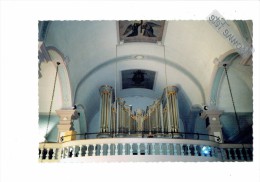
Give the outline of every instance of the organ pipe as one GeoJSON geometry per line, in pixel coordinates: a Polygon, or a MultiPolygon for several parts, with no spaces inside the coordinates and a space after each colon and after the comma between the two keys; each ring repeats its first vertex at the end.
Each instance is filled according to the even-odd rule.
{"type": "Polygon", "coordinates": [[[137,109],[136,112],[135,116],[136,124],[137,125],[136,128],[137,134],[141,134],[141,133],[144,129],[144,111],[141,109],[137,109]]]}
{"type": "Polygon", "coordinates": [[[163,99],[164,107],[164,122],[165,130],[168,132],[178,132],[179,130],[179,112],[178,107],[177,94],[178,90],[177,87],[173,86],[169,86],[164,89],[163,99]]]}
{"type": "Polygon", "coordinates": [[[113,89],[111,86],[107,85],[102,85],[99,90],[101,99],[100,104],[100,115],[101,113],[100,120],[100,133],[99,137],[105,137],[105,136],[110,134],[111,129],[112,117],[111,118],[112,110],[112,105],[113,93],[113,89]]]}
{"type": "Polygon", "coordinates": [[[114,103],[113,87],[106,85],[102,85],[99,90],[100,94],[100,133],[98,137],[110,137],[112,133],[114,137],[136,136],[141,136],[142,132],[144,132],[150,137],[161,137],[168,136],[164,133],[179,133],[179,113],[177,96],[178,88],[174,86],[170,86],[165,88],[162,96],[160,99],[155,100],[153,104],[147,107],[146,112],[141,109],[137,109],[133,114],[132,110],[132,106],[126,104],[123,98],[116,98],[116,101],[114,103]]]}

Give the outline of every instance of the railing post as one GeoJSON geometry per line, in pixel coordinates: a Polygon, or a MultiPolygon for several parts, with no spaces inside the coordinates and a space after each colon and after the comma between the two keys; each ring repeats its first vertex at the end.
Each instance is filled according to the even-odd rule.
{"type": "Polygon", "coordinates": [[[152,143],[152,155],[155,155],[155,143],[152,143]]]}
{"type": "Polygon", "coordinates": [[[149,155],[148,152],[148,148],[149,144],[145,143],[145,155],[149,155]]]}
{"type": "Polygon", "coordinates": [[[100,151],[100,156],[103,156],[103,152],[104,144],[100,144],[100,148],[101,146],[100,151]]]}
{"type": "Polygon", "coordinates": [[[248,148],[245,148],[246,158],[247,161],[251,160],[250,159],[248,152],[248,148]]]}
{"type": "Polygon", "coordinates": [[[137,155],[140,155],[140,143],[137,143],[137,155]]]}
{"type": "Polygon", "coordinates": [[[56,150],[56,154],[57,158],[55,159],[59,160],[62,159],[61,154],[62,156],[62,148],[59,147],[57,151],[56,150]]]}
{"type": "Polygon", "coordinates": [[[86,145],[86,152],[85,157],[88,157],[89,153],[89,146],[91,145],[86,145]]]}
{"type": "Polygon", "coordinates": [[[68,158],[69,156],[69,147],[65,147],[65,149],[64,158],[68,158]]]}
{"type": "Polygon", "coordinates": [[[61,148],[61,159],[65,158],[64,157],[65,148],[64,150],[64,148],[61,148]]]}
{"type": "Polygon", "coordinates": [[[42,159],[43,155],[43,149],[44,151],[43,147],[42,150],[40,147],[39,151],[40,149],[39,159],[42,159]]]}
{"type": "Polygon", "coordinates": [[[79,146],[78,157],[82,157],[82,149],[83,145],[81,145],[79,146]]]}
{"type": "Polygon", "coordinates": [[[177,152],[177,146],[174,142],[174,146],[173,151],[174,155],[178,155],[177,152]]]}
{"type": "Polygon", "coordinates": [[[125,143],[123,143],[122,146],[123,146],[122,151],[122,155],[125,155],[125,143]]]}
{"type": "Polygon", "coordinates": [[[183,147],[185,145],[181,144],[180,143],[181,149],[181,156],[184,156],[184,152],[183,147]]]}
{"type": "Polygon", "coordinates": [[[53,152],[51,160],[55,160],[56,152],[56,148],[53,148],[53,152]]]}
{"type": "Polygon", "coordinates": [[[64,150],[64,158],[67,158],[68,152],[68,147],[65,147],[64,150]]]}
{"type": "Polygon", "coordinates": [[[228,160],[232,160],[231,151],[230,153],[230,148],[227,148],[228,152],[228,156],[229,156],[228,160]]]}
{"type": "Polygon", "coordinates": [[[110,156],[111,154],[110,145],[112,144],[107,144],[108,146],[107,155],[110,156]]]}
{"type": "Polygon", "coordinates": [[[218,147],[214,147],[215,151],[214,149],[214,157],[219,158],[219,155],[220,151],[219,153],[220,149],[218,147]]]}
{"type": "Polygon", "coordinates": [[[93,150],[93,155],[91,156],[96,156],[96,144],[93,144],[94,149],[93,150]]]}
{"type": "Polygon", "coordinates": [[[51,149],[47,148],[46,149],[46,158],[44,159],[49,160],[49,150],[51,149]]]}
{"type": "Polygon", "coordinates": [[[163,155],[162,147],[162,143],[159,143],[159,154],[162,155],[163,155]]]}
{"type": "Polygon", "coordinates": [[[211,152],[212,150],[211,154],[211,157],[216,157],[216,148],[214,146],[210,148],[212,148],[211,152]]]}
{"type": "Polygon", "coordinates": [[[73,146],[72,149],[72,153],[71,157],[74,158],[76,155],[76,146],[73,146]]]}
{"type": "Polygon", "coordinates": [[[196,156],[200,156],[198,154],[197,145],[194,145],[194,155],[196,156]]]}
{"type": "Polygon", "coordinates": [[[187,143],[187,148],[188,156],[191,156],[191,152],[190,147],[192,145],[188,144],[187,143]]]}
{"type": "Polygon", "coordinates": [[[167,150],[166,148],[167,152],[167,155],[170,155],[170,146],[168,142],[166,145],[167,150]]]}
{"type": "Polygon", "coordinates": [[[221,153],[223,161],[226,161],[227,159],[227,157],[226,152],[224,148],[221,148],[221,153]]]}
{"type": "Polygon", "coordinates": [[[133,143],[131,143],[129,144],[130,148],[130,155],[133,155],[133,146],[132,148],[133,143]]]}
{"type": "Polygon", "coordinates": [[[118,145],[119,144],[115,143],[115,155],[118,155],[118,145]]]}
{"type": "Polygon", "coordinates": [[[244,158],[242,151],[242,148],[239,148],[240,157],[243,162],[244,158]]]}
{"type": "MultiPolygon", "coordinates": [[[[211,157],[210,154],[210,150],[206,155],[206,157],[211,157]]],[[[209,148],[210,148],[210,146],[206,146],[209,148]]]]}
{"type": "Polygon", "coordinates": [[[235,149],[237,148],[233,149],[235,158],[235,160],[238,160],[237,149],[235,149]]]}

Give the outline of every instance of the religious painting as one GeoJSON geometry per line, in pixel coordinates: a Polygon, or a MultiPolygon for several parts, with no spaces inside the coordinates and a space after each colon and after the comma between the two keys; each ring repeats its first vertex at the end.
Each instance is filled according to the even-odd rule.
{"type": "Polygon", "coordinates": [[[163,33],[165,21],[145,20],[141,20],[137,21],[119,21],[119,33],[120,41],[125,43],[134,42],[143,42],[156,43],[161,41],[163,33]]]}
{"type": "Polygon", "coordinates": [[[141,88],[153,90],[154,84],[155,75],[155,71],[146,70],[136,69],[132,69],[130,70],[126,70],[122,71],[122,89],[137,88],[141,88]]]}

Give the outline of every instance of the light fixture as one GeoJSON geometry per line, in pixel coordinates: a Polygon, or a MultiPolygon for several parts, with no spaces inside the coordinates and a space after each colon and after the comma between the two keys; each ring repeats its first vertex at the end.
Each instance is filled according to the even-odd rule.
{"type": "Polygon", "coordinates": [[[206,110],[208,110],[208,106],[206,105],[204,105],[203,109],[206,110]]]}
{"type": "Polygon", "coordinates": [[[211,151],[211,147],[207,146],[203,146],[201,150],[202,154],[207,155],[209,155],[211,151]]]}
{"type": "Polygon", "coordinates": [[[140,60],[144,58],[144,56],[142,55],[136,55],[135,58],[136,59],[140,60]]]}

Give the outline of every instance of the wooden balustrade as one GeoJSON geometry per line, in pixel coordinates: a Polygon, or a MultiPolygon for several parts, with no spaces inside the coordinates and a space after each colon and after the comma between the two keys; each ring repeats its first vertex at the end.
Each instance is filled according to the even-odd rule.
{"type": "MultiPolygon", "coordinates": [[[[106,162],[106,157],[135,156],[161,156],[178,157],[184,161],[202,161],[209,159],[214,159],[214,161],[253,161],[252,149],[252,145],[246,144],[245,145],[239,144],[220,144],[215,142],[198,140],[176,139],[148,138],[105,138],[103,139],[98,139],[78,140],[61,143],[41,143],[39,147],[39,162],[54,162],[71,159],[103,157],[106,162]]],[[[151,161],[154,159],[151,157],[151,161]]]]}

